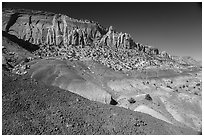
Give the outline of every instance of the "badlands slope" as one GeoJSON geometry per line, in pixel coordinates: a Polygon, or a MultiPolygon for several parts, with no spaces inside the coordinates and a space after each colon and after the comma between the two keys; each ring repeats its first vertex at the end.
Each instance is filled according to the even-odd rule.
{"type": "Polygon", "coordinates": [[[147,80],[149,79],[137,79],[130,75],[125,77],[121,73],[121,76],[110,71],[105,72],[96,70],[94,65],[90,66],[77,62],[72,62],[72,63],[65,61],[64,62],[56,60],[49,59],[45,59],[31,65],[30,73],[32,78],[50,85],[56,86],[62,89],[68,90],[87,98],[91,100],[98,101],[103,103],[110,104],[111,100],[113,99],[117,102],[117,106],[123,107],[131,110],[146,113],[152,116],[165,121],[172,124],[177,125],[184,127],[190,127],[197,131],[201,131],[202,123],[201,118],[202,120],[201,83],[201,73],[193,73],[192,75],[180,76],[169,78],[153,79],[147,80]]]}
{"type": "Polygon", "coordinates": [[[119,107],[101,103],[89,100],[71,92],[53,86],[49,86],[30,78],[30,75],[26,74],[21,76],[16,75],[4,70],[2,72],[2,78],[3,82],[2,89],[2,134],[5,135],[148,135],[152,134],[156,135],[173,134],[198,134],[198,132],[188,128],[182,128],[162,121],[143,113],[133,111],[119,107]]]}

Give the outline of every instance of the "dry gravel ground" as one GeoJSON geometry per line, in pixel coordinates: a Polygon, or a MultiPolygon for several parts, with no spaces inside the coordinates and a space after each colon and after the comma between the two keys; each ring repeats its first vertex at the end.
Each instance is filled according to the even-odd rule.
{"type": "Polygon", "coordinates": [[[97,134],[136,134],[201,134],[190,129],[180,128],[162,121],[154,118],[146,114],[141,113],[114,106],[88,100],[76,94],[54,87],[45,85],[32,80],[29,75],[19,76],[15,75],[3,70],[2,75],[3,80],[2,85],[2,133],[3,135],[10,134],[16,135],[23,134],[48,134],[72,134],[83,135],[90,134],[88,135],[97,134]]]}

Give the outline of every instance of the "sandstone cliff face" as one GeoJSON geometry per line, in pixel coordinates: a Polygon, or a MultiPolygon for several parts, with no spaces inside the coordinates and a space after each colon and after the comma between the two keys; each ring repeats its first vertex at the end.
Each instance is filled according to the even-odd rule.
{"type": "Polygon", "coordinates": [[[87,45],[87,44],[92,42],[95,38],[99,37],[99,38],[105,33],[105,29],[95,23],[73,19],[65,15],[57,14],[52,14],[44,12],[36,12],[32,11],[28,13],[27,11],[12,11],[7,10],[3,11],[3,13],[4,17],[3,18],[3,31],[4,31],[26,41],[28,41],[33,44],[40,45],[55,45],[57,46],[62,45],[66,46],[71,44],[74,45],[87,45]]]}
{"type": "Polygon", "coordinates": [[[100,40],[100,42],[106,45],[111,46],[117,49],[122,48],[132,49],[134,48],[146,53],[156,55],[160,54],[159,50],[155,48],[149,46],[145,46],[134,42],[130,35],[126,33],[121,33],[115,32],[112,26],[109,27],[108,31],[97,23],[92,22],[73,19],[65,15],[51,13],[35,11],[17,10],[3,10],[3,20],[2,27],[4,31],[21,39],[37,45],[55,45],[57,46],[62,45],[66,47],[68,45],[84,45],[91,44],[95,40],[100,40]]]}
{"type": "Polygon", "coordinates": [[[130,34],[120,32],[120,33],[114,31],[113,27],[111,26],[110,26],[108,31],[103,37],[100,42],[106,45],[111,46],[116,49],[135,49],[142,52],[152,55],[159,55],[159,54],[164,57],[167,57],[168,55],[161,54],[159,50],[156,48],[154,48],[150,46],[142,45],[138,43],[135,43],[130,35],[130,34]]]}
{"type": "Polygon", "coordinates": [[[66,15],[50,13],[39,11],[15,10],[3,10],[2,25],[3,34],[16,37],[18,39],[31,44],[23,46],[26,48],[26,46],[32,46],[33,51],[39,49],[34,46],[41,48],[37,53],[40,56],[58,56],[62,55],[66,57],[70,55],[78,59],[82,57],[90,57],[90,58],[116,70],[142,69],[149,66],[161,66],[164,64],[168,66],[172,64],[178,64],[177,66],[181,65],[181,61],[175,60],[167,53],[164,51],[160,51],[156,48],[147,45],[143,45],[139,43],[134,42],[130,34],[120,32],[116,32],[114,28],[111,26],[107,29],[103,27],[99,24],[91,21],[74,19],[67,16],[66,15]],[[85,53],[82,51],[90,51],[90,53],[85,53]]]}

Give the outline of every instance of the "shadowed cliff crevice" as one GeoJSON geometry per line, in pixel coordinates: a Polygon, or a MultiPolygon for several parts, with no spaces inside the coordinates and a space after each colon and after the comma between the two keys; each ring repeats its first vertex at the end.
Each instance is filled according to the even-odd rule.
{"type": "Polygon", "coordinates": [[[10,19],[7,24],[5,31],[8,32],[10,27],[16,23],[16,21],[18,18],[20,14],[21,13],[15,13],[11,15],[10,19]]]}
{"type": "Polygon", "coordinates": [[[39,46],[34,44],[29,43],[31,42],[25,41],[23,40],[18,38],[15,36],[8,33],[4,31],[2,31],[2,36],[3,36],[7,38],[13,42],[16,43],[23,48],[31,52],[33,52],[39,49],[39,46]]]}

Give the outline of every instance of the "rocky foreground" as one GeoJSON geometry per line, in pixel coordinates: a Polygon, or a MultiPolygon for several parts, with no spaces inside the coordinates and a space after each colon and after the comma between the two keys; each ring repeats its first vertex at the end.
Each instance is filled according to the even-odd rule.
{"type": "Polygon", "coordinates": [[[180,128],[159,120],[148,115],[118,107],[113,106],[91,101],[73,93],[54,87],[45,85],[31,79],[28,75],[18,76],[7,72],[3,70],[2,75],[3,82],[2,89],[2,135],[34,135],[32,134],[40,135],[65,135],[69,134],[74,135],[100,135],[113,134],[117,135],[146,134],[194,134],[201,134],[199,133],[187,128],[180,128]]]}
{"type": "Polygon", "coordinates": [[[39,11],[24,10],[4,9],[2,20],[2,32],[3,36],[2,41],[3,92],[3,134],[202,134],[202,65],[198,62],[190,57],[186,57],[172,56],[165,52],[147,45],[143,45],[134,41],[129,34],[116,31],[112,26],[105,28],[98,23],[91,21],[74,19],[64,15],[39,11]]]}

